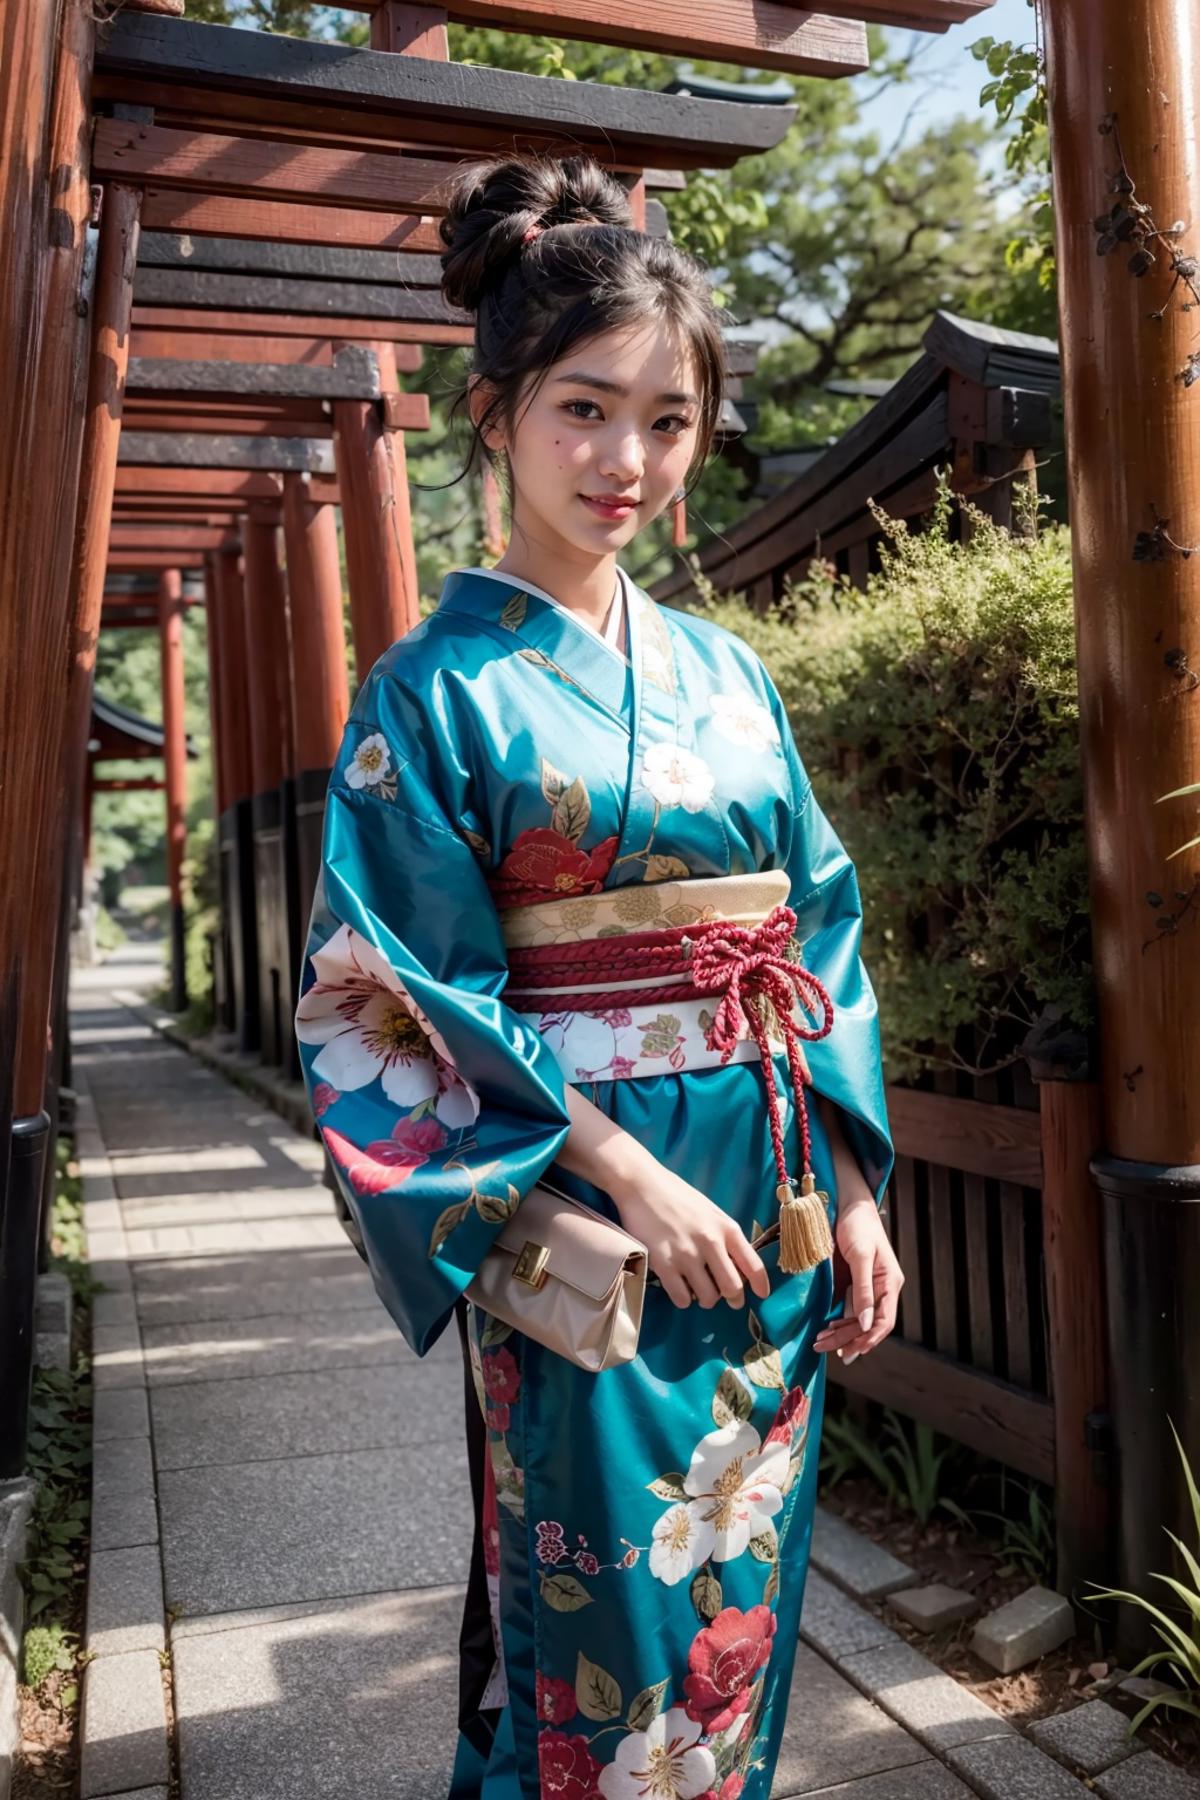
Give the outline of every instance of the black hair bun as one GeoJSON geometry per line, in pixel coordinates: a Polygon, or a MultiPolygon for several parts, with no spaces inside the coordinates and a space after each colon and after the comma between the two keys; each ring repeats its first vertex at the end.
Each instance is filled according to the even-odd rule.
{"type": "Polygon", "coordinates": [[[438,228],[446,249],[441,255],[443,295],[451,306],[473,312],[488,289],[511,267],[510,258],[523,247],[528,228],[587,223],[631,229],[634,223],[626,190],[589,155],[577,155],[562,159],[530,156],[468,163],[456,181],[449,207],[438,228]]]}

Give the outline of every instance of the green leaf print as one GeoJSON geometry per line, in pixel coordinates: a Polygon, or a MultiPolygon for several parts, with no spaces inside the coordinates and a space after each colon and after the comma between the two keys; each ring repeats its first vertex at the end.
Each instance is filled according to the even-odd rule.
{"type": "Polygon", "coordinates": [[[747,1373],[756,1386],[784,1391],[786,1387],[779,1350],[764,1340],[760,1341],[745,1352],[743,1361],[747,1373]]]}
{"type": "Polygon", "coordinates": [[[643,1034],[641,1054],[645,1056],[668,1056],[675,1045],[680,1034],[680,1019],[673,1015],[660,1013],[643,1034]]]}
{"type": "Polygon", "coordinates": [[[684,1485],[684,1477],[678,1472],[672,1471],[647,1484],[648,1490],[661,1499],[676,1501],[683,1501],[688,1498],[684,1485]]]}
{"type": "Polygon", "coordinates": [[[762,1604],[770,1606],[777,1596],[779,1588],[779,1566],[777,1561],[772,1564],[764,1590],[762,1604]]]}
{"type": "Polygon", "coordinates": [[[654,1686],[642,1690],[631,1703],[626,1721],[630,1731],[645,1731],[662,1710],[664,1700],[670,1685],[669,1679],[665,1679],[654,1686]]]}
{"type": "Polygon", "coordinates": [[[561,794],[554,806],[551,823],[552,829],[573,842],[578,841],[586,830],[591,816],[590,798],[582,778],[577,777],[561,794]]]}
{"type": "Polygon", "coordinates": [[[577,1579],[569,1574],[543,1572],[539,1589],[540,1598],[555,1611],[566,1613],[573,1612],[592,1602],[592,1598],[577,1579]]]}
{"type": "Polygon", "coordinates": [[[552,808],[569,783],[567,777],[554,767],[547,759],[543,758],[541,766],[541,787],[543,795],[552,808]]]}
{"type": "Polygon", "coordinates": [[[450,1205],[440,1214],[434,1226],[429,1245],[428,1254],[430,1258],[435,1257],[450,1234],[462,1221],[472,1209],[470,1200],[450,1205]]]}
{"type": "Polygon", "coordinates": [[[760,1562],[771,1563],[776,1562],[778,1545],[774,1530],[758,1534],[749,1540],[748,1548],[752,1556],[760,1562]]]}
{"type": "Polygon", "coordinates": [[[482,1349],[492,1348],[506,1340],[512,1333],[513,1327],[505,1322],[488,1314],[488,1322],[481,1333],[480,1344],[482,1349]]]}
{"type": "Polygon", "coordinates": [[[593,1721],[603,1723],[620,1717],[623,1706],[620,1686],[610,1674],[580,1651],[578,1655],[575,1687],[576,1699],[580,1712],[593,1721]]]}
{"type": "Polygon", "coordinates": [[[527,613],[528,595],[523,592],[515,594],[506,604],[500,615],[500,624],[506,628],[515,631],[523,624],[527,613]]]}
{"type": "Polygon", "coordinates": [[[720,1376],[712,1404],[712,1414],[715,1424],[720,1428],[738,1421],[744,1421],[750,1418],[753,1407],[753,1399],[744,1383],[732,1369],[727,1367],[720,1376]]]}
{"type": "Polygon", "coordinates": [[[690,1597],[698,1615],[703,1622],[710,1623],[723,1609],[723,1594],[720,1581],[705,1568],[701,1568],[694,1577],[690,1585],[690,1597]]]}
{"type": "Polygon", "coordinates": [[[510,1184],[507,1196],[487,1194],[477,1191],[474,1197],[475,1208],[480,1218],[488,1223],[503,1223],[511,1217],[520,1201],[520,1195],[510,1184]]]}

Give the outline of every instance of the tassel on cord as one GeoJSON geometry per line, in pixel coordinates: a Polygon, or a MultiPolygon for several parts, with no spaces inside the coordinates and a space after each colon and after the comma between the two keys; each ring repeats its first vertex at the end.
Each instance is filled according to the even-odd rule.
{"type": "Polygon", "coordinates": [[[786,1274],[801,1273],[818,1266],[833,1254],[834,1243],[827,1215],[828,1196],[816,1190],[815,1179],[811,1172],[805,1172],[798,1186],[793,1179],[780,1184],[776,1191],[779,1207],[780,1242],[779,1269],[786,1274]]]}

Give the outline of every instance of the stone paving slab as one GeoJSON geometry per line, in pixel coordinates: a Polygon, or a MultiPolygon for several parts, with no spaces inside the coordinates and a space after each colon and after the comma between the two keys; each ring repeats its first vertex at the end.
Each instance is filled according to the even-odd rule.
{"type": "Polygon", "coordinates": [[[949,1748],[946,1752],[948,1763],[967,1780],[981,1800],[1086,1800],[1087,1791],[1082,1782],[1046,1755],[1025,1737],[1014,1735],[949,1748]]]}
{"type": "Polygon", "coordinates": [[[89,1566],[87,1608],[87,1646],[90,1653],[101,1655],[138,1650],[164,1650],[165,1642],[161,1564],[157,1544],[106,1551],[93,1551],[89,1566]]]}
{"type": "Polygon", "coordinates": [[[243,1222],[304,1216],[334,1216],[333,1198],[327,1188],[309,1185],[290,1187],[280,1185],[265,1189],[212,1193],[187,1193],[161,1198],[123,1201],[122,1208],[126,1230],[143,1229],[174,1225],[194,1226],[226,1222],[230,1220],[243,1222]]]}
{"type": "Polygon", "coordinates": [[[1094,1781],[1094,1788],[1108,1800],[1200,1800],[1200,1782],[1153,1751],[1143,1751],[1128,1760],[1098,1775],[1094,1781]]]}
{"type": "Polygon", "coordinates": [[[143,1327],[143,1343],[147,1382],[151,1386],[226,1378],[393,1364],[416,1365],[417,1359],[377,1301],[367,1309],[261,1317],[248,1324],[241,1320],[143,1327]]]}
{"type": "Polygon", "coordinates": [[[84,1672],[80,1767],[80,1793],[83,1800],[165,1782],[169,1779],[165,1708],[160,1657],[151,1649],[100,1657],[88,1663],[84,1672]]]}
{"type": "Polygon", "coordinates": [[[472,1523],[465,1450],[460,1444],[441,1448],[434,1468],[405,1448],[161,1472],[159,1487],[168,1606],[189,1614],[384,1591],[402,1591],[458,1581],[466,1569],[472,1523]]]}
{"type": "Polygon", "coordinates": [[[881,1598],[906,1586],[916,1585],[921,1579],[919,1573],[867,1538],[825,1507],[817,1505],[812,1538],[812,1559],[818,1568],[860,1599],[881,1598]]]}
{"type": "Polygon", "coordinates": [[[204,1225],[135,1229],[126,1233],[129,1257],[140,1260],[161,1257],[238,1255],[250,1252],[268,1253],[273,1257],[283,1251],[343,1248],[348,1242],[344,1231],[334,1215],[322,1216],[244,1222],[233,1220],[204,1225]]]}
{"type": "Polygon", "coordinates": [[[897,1644],[844,1657],[838,1662],[842,1672],[931,1749],[943,1754],[951,1748],[985,1738],[1015,1735],[1009,1722],[922,1656],[916,1649],[901,1641],[897,1644]]]}
{"type": "Polygon", "coordinates": [[[175,1324],[317,1311],[331,1312],[344,1307],[363,1309],[378,1303],[370,1273],[344,1237],[335,1249],[297,1251],[274,1256],[266,1267],[261,1255],[166,1259],[136,1265],[135,1280],[139,1314],[144,1325],[175,1324]]]}
{"type": "Polygon", "coordinates": [[[866,1608],[859,1605],[811,1565],[806,1580],[800,1633],[804,1640],[826,1656],[839,1659],[865,1650],[902,1643],[900,1636],[866,1608]]]}
{"type": "Polygon", "coordinates": [[[791,1687],[788,1719],[781,1745],[772,1792],[775,1797],[808,1794],[820,1788],[917,1763],[930,1766],[926,1750],[811,1649],[800,1645],[791,1687]]]}
{"type": "Polygon", "coordinates": [[[448,1790],[456,1727],[457,1645],[462,1589],[443,1587],[414,1593],[384,1593],[344,1600],[290,1615],[206,1622],[207,1630],[172,1634],[180,1757],[185,1800],[335,1800],[436,1800],[448,1790]]]}
{"type": "Polygon", "coordinates": [[[1104,1701],[1097,1699],[1075,1707],[1067,1712],[1036,1721],[1029,1728],[1029,1736],[1043,1749],[1088,1775],[1095,1775],[1138,1752],[1140,1745],[1126,1736],[1130,1721],[1126,1715],[1104,1701]]]}
{"type": "Polygon", "coordinates": [[[443,1359],[426,1368],[413,1359],[410,1364],[385,1361],[379,1366],[154,1387],[152,1401],[156,1463],[159,1470],[406,1445],[462,1444],[464,1436],[464,1390],[460,1366],[443,1359]]]}
{"type": "MultiPolygon", "coordinates": [[[[970,1792],[952,1772],[939,1762],[928,1760],[909,1767],[853,1780],[848,1783],[808,1790],[805,1800],[970,1800],[970,1792]]],[[[772,1800],[784,1799],[773,1789],[772,1800]]]]}
{"type": "Polygon", "coordinates": [[[93,1444],[97,1446],[110,1441],[149,1435],[149,1412],[145,1387],[130,1388],[101,1390],[94,1395],[93,1410],[93,1444]]]}

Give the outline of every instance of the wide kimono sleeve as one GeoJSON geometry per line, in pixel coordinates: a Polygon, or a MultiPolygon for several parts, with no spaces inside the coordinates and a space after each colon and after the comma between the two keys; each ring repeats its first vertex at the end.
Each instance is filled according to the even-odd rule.
{"type": "Polygon", "coordinates": [[[356,701],[328,787],[321,865],[306,947],[296,1028],[311,1105],[381,1298],[412,1348],[423,1355],[435,1341],[500,1228],[556,1156],[569,1130],[562,1074],[536,1028],[500,999],[508,971],[500,924],[477,858],[457,820],[453,747],[385,665],[377,665],[356,701]]]}
{"type": "Polygon", "coordinates": [[[828,1038],[804,1046],[815,1090],[839,1108],[844,1135],[879,1205],[883,1200],[894,1159],[885,1098],[877,1000],[861,956],[862,906],[855,867],[817,801],[778,693],[772,689],[773,709],[789,774],[789,808],[784,862],[790,881],[789,904],[797,915],[796,936],[802,948],[803,961],[829,992],[834,1008],[834,1026],[828,1038]]]}

